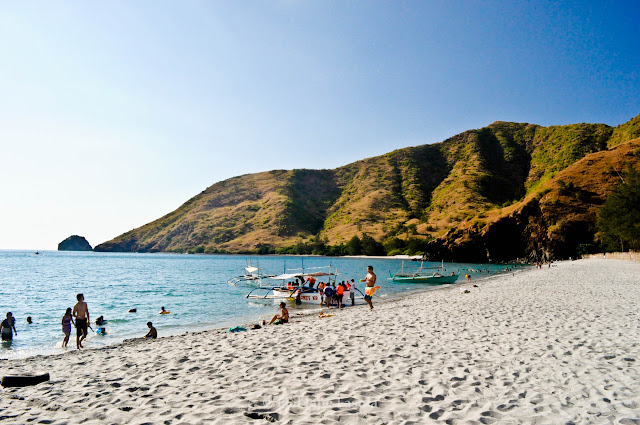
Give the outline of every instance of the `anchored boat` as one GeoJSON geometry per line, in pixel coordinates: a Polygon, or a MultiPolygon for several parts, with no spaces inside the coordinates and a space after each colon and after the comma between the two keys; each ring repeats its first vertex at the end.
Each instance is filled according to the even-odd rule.
{"type": "Polygon", "coordinates": [[[401,270],[395,274],[390,273],[390,279],[395,282],[400,283],[416,283],[439,284],[450,284],[455,283],[460,275],[460,272],[451,272],[448,275],[444,268],[444,263],[439,267],[424,267],[423,262],[421,262],[421,267],[414,271],[405,271],[403,260],[401,270]],[[431,272],[427,270],[435,270],[431,272]]]}
{"type": "MultiPolygon", "coordinates": [[[[321,279],[330,285],[332,281],[335,285],[338,274],[337,269],[333,270],[331,266],[328,267],[318,267],[297,272],[284,273],[280,275],[270,277],[269,280],[274,281],[280,281],[280,283],[275,285],[265,285],[264,283],[259,287],[254,289],[247,294],[245,298],[257,300],[295,300],[299,294],[302,303],[320,304],[322,297],[315,283],[321,279]],[[320,269],[329,269],[328,272],[319,270],[320,269]]],[[[345,291],[343,297],[345,301],[350,299],[350,291],[345,291]]],[[[358,299],[363,296],[355,294],[358,299]]]]}
{"type": "Polygon", "coordinates": [[[227,283],[235,286],[239,283],[243,283],[256,284],[260,285],[263,278],[264,279],[272,278],[275,276],[266,274],[260,272],[260,268],[252,266],[250,258],[245,268],[244,267],[245,273],[244,275],[235,277],[231,279],[227,280],[227,283]]]}

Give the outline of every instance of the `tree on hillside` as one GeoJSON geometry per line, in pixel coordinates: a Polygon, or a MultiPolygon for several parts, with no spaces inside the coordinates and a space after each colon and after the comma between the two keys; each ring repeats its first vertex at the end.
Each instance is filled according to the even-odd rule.
{"type": "Polygon", "coordinates": [[[381,256],[385,255],[385,250],[382,244],[378,242],[373,238],[367,234],[363,234],[361,239],[362,253],[369,256],[381,256]]]}
{"type": "Polygon", "coordinates": [[[597,224],[598,232],[597,236],[606,250],[617,250],[640,249],[640,172],[630,167],[624,178],[623,182],[608,196],[598,215],[597,224]]]}
{"type": "Polygon", "coordinates": [[[346,247],[346,251],[348,255],[361,255],[362,253],[362,244],[360,239],[358,236],[354,236],[347,242],[346,247]]]}

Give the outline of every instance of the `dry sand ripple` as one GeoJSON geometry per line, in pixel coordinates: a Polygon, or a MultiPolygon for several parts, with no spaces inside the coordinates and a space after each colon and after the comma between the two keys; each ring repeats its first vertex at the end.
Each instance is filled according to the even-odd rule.
{"type": "Polygon", "coordinates": [[[296,317],[291,324],[232,334],[219,330],[120,345],[102,349],[0,362],[3,374],[50,372],[53,381],[30,388],[0,390],[0,423],[87,423],[184,424],[213,423],[346,424],[430,423],[467,424],[516,423],[567,424],[599,423],[640,424],[640,324],[640,264],[631,262],[590,260],[560,263],[556,267],[532,270],[463,286],[471,291],[463,295],[459,286],[377,304],[373,313],[365,307],[348,308],[329,318],[296,317]]]}

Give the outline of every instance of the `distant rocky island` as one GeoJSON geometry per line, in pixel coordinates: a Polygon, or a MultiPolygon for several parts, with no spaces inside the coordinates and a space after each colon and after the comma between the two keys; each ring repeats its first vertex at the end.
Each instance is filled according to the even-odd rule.
{"type": "Polygon", "coordinates": [[[95,251],[138,252],[157,252],[357,255],[423,254],[434,259],[483,262],[522,259],[568,258],[596,244],[596,217],[610,192],[619,185],[624,171],[630,165],[640,169],[640,115],[617,127],[587,123],[545,127],[529,123],[497,122],[481,129],[469,130],[438,143],[400,149],[377,157],[369,158],[332,170],[278,170],[240,176],[216,183],[167,215],[97,246],[95,251]]]}
{"type": "Polygon", "coordinates": [[[64,240],[58,244],[58,251],[92,251],[93,249],[89,243],[84,237],[76,235],[72,235],[64,240]]]}

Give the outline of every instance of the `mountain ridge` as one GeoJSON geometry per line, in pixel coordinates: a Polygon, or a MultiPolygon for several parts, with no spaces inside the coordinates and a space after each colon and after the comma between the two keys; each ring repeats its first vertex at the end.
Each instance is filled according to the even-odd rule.
{"type": "MultiPolygon", "coordinates": [[[[535,217],[535,207],[521,203],[544,191],[553,191],[561,173],[593,153],[610,152],[637,165],[637,152],[628,157],[628,149],[617,149],[630,141],[626,137],[640,137],[640,114],[629,121],[616,127],[585,123],[545,127],[534,124],[497,121],[483,128],[465,131],[438,143],[404,148],[329,170],[275,170],[235,177],[213,184],[169,214],[97,246],[96,251],[175,252],[276,252],[300,244],[344,246],[355,236],[367,235],[388,247],[405,245],[415,239],[421,251],[429,255],[464,260],[509,260],[508,255],[472,250],[470,243],[480,246],[492,237],[504,219],[500,212],[506,208],[521,206],[520,216],[535,217]]],[[[559,247],[554,241],[564,237],[542,219],[547,233],[520,230],[527,241],[521,249],[511,250],[520,257],[538,258],[574,254],[584,240],[559,247]]],[[[596,200],[600,206],[603,194],[577,201],[581,205],[596,200]]],[[[603,178],[605,192],[613,187],[615,180],[603,178]]],[[[571,177],[572,187],[581,187],[581,180],[571,177]]],[[[595,234],[594,226],[587,225],[589,235],[595,234]]]]}

